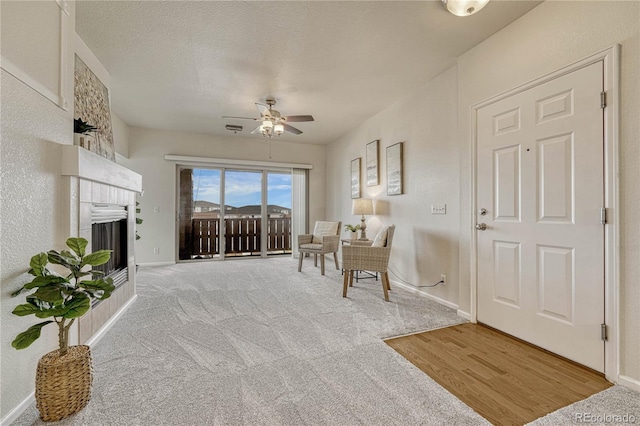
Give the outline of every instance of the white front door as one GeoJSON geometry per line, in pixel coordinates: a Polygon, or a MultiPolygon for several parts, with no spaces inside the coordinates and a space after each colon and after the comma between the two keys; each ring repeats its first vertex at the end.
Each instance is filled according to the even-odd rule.
{"type": "Polygon", "coordinates": [[[604,321],[604,227],[601,222],[601,209],[604,205],[603,111],[600,106],[600,94],[603,89],[603,63],[599,62],[480,108],[477,117],[477,202],[476,223],[487,225],[486,230],[477,230],[478,321],[599,371],[604,372],[604,343],[601,339],[601,325],[604,321]]]}

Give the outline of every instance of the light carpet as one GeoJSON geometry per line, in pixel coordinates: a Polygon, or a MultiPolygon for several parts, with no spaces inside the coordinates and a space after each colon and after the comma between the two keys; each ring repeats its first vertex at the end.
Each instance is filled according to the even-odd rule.
{"type": "MultiPolygon", "coordinates": [[[[93,349],[95,373],[92,400],[82,412],[55,424],[68,425],[375,425],[469,425],[488,424],[484,419],[385,344],[383,338],[465,322],[453,310],[395,287],[391,293],[391,303],[384,302],[380,283],[368,279],[355,284],[347,299],[341,297],[342,283],[340,272],[328,267],[324,277],[306,261],[302,273],[297,273],[297,262],[290,258],[267,258],[181,264],[166,267],[140,268],[138,275],[138,299],[93,349]]],[[[13,425],[41,425],[36,408],[33,404],[13,425]]],[[[553,413],[541,420],[548,424],[549,419],[567,420],[567,415],[553,413]]]]}

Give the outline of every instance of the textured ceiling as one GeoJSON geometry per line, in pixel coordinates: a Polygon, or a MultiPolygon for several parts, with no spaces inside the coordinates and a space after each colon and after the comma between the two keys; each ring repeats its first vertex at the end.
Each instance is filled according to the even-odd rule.
{"type": "Polygon", "coordinates": [[[460,18],[447,13],[439,1],[388,2],[376,1],[261,1],[255,2],[233,1],[139,1],[77,1],[76,31],[111,74],[111,98],[113,111],[128,124],[134,126],[231,136],[224,124],[242,124],[245,130],[237,136],[248,136],[255,126],[253,121],[222,119],[222,115],[257,117],[254,102],[263,102],[269,94],[277,99],[277,109],[284,115],[312,114],[316,122],[291,123],[305,133],[298,135],[286,134],[280,139],[305,143],[329,143],[455,64],[456,57],[501,29],[539,4],[535,1],[493,1],[476,15],[460,18]]]}

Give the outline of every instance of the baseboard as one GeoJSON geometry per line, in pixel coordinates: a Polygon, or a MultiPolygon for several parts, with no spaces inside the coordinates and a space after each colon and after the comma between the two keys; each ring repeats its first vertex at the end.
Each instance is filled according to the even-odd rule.
{"type": "Polygon", "coordinates": [[[390,280],[390,283],[396,286],[398,286],[410,291],[411,292],[416,293],[422,296],[430,299],[438,303],[448,307],[457,311],[459,307],[457,304],[451,302],[420,290],[420,289],[411,286],[398,281],[390,280]]]}
{"type": "Polygon", "coordinates": [[[458,309],[457,311],[457,315],[470,321],[471,320],[471,316],[468,312],[458,309]]]}
{"type": "Polygon", "coordinates": [[[30,394],[19,404],[10,411],[5,417],[0,420],[0,426],[7,426],[14,422],[29,406],[35,402],[35,391],[30,394]]]}
{"type": "Polygon", "coordinates": [[[623,375],[619,375],[618,378],[618,384],[629,389],[633,390],[637,392],[640,392],[640,380],[635,379],[628,376],[623,375]]]}
{"type": "Polygon", "coordinates": [[[85,344],[89,346],[93,346],[102,339],[107,332],[133,303],[137,298],[137,294],[127,301],[127,302],[98,330],[85,344]]]}
{"type": "Polygon", "coordinates": [[[174,261],[168,261],[166,262],[157,262],[139,263],[136,265],[140,266],[165,266],[174,265],[177,263],[174,261]]]}

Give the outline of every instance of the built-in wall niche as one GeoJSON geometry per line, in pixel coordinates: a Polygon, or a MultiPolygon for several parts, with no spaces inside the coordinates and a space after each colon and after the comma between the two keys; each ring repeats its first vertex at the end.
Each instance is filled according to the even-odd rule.
{"type": "Polygon", "coordinates": [[[65,97],[66,90],[67,58],[67,36],[70,16],[67,3],[62,0],[49,0],[45,1],[0,1],[0,50],[2,54],[0,58],[1,68],[64,110],[69,109],[68,101],[65,97]]]}

